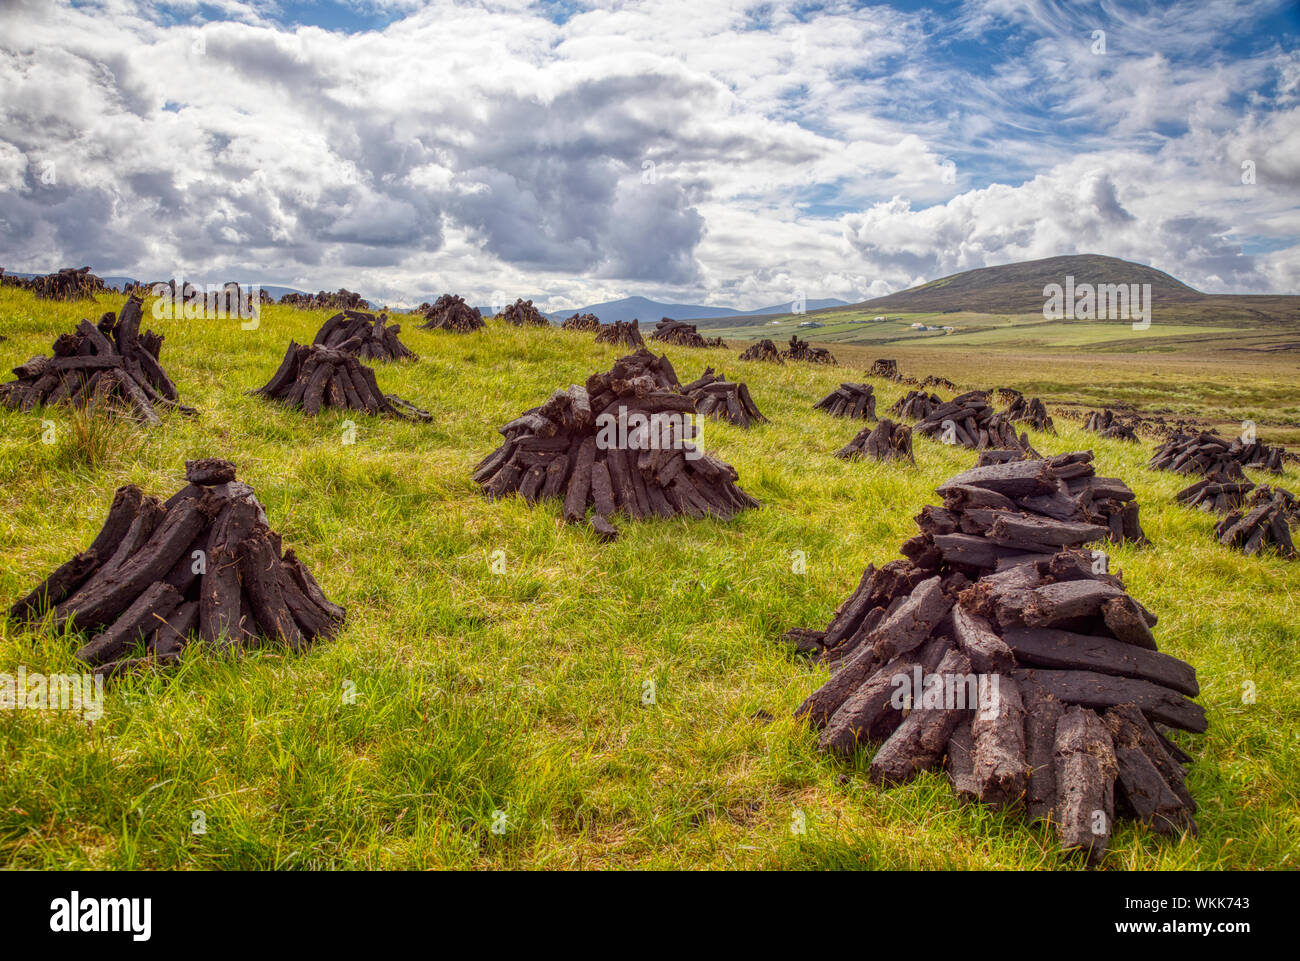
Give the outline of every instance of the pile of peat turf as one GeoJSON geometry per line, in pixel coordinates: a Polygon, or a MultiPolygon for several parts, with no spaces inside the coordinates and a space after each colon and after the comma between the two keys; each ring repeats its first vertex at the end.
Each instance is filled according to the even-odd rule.
{"type": "Polygon", "coordinates": [[[874,427],[865,427],[856,435],[850,443],[836,453],[837,457],[845,459],[856,459],[865,457],[880,461],[895,459],[905,459],[915,464],[912,443],[912,436],[910,428],[885,418],[874,427]]]}
{"type": "Polygon", "coordinates": [[[22,282],[22,286],[35,293],[38,298],[67,301],[93,298],[97,295],[109,291],[109,286],[88,267],[78,268],[65,268],[50,274],[38,276],[22,282]]]}
{"type": "Polygon", "coordinates": [[[639,329],[639,321],[635,318],[632,322],[616,321],[606,325],[599,325],[595,339],[596,343],[607,343],[632,349],[644,348],[645,344],[639,329]]]}
{"type": "Polygon", "coordinates": [[[376,315],[371,313],[350,309],[333,315],[320,329],[313,342],[317,346],[327,347],[354,354],[361,359],[391,361],[410,359],[418,359],[417,355],[400,342],[401,325],[389,323],[387,314],[376,315]]]}
{"type": "Polygon", "coordinates": [[[447,293],[442,295],[432,304],[424,303],[416,311],[427,320],[420,329],[436,329],[459,333],[469,333],[484,328],[486,324],[477,308],[470,307],[461,296],[447,293]]]}
{"type": "Polygon", "coordinates": [[[506,441],[478,465],[473,476],[486,495],[500,497],[516,491],[531,504],[545,498],[562,498],[564,520],[574,524],[585,521],[589,507],[595,509],[590,525],[605,540],[617,536],[611,519],[618,510],[634,519],[676,516],[730,518],[760,503],[739,488],[735,469],[695,447],[694,401],[680,392],[679,382],[668,359],[640,350],[617,360],[610,372],[593,374],[584,386],[572,385],[499,429],[506,441]]]}
{"type": "Polygon", "coordinates": [[[943,403],[941,399],[937,394],[927,393],[921,390],[910,390],[888,410],[893,415],[914,420],[922,420],[929,417],[931,413],[943,403]]]}
{"type": "Polygon", "coordinates": [[[682,386],[681,391],[694,401],[696,414],[724,420],[743,428],[747,428],[756,423],[764,423],[768,420],[758,409],[745,383],[727,381],[724,375],[715,374],[709,366],[697,380],[682,386]]]}
{"type": "Polygon", "coordinates": [[[1239,510],[1231,510],[1215,527],[1214,534],[1220,543],[1240,550],[1248,556],[1258,554],[1266,547],[1272,547],[1281,557],[1296,560],[1298,556],[1290,530],[1300,522],[1300,506],[1295,495],[1285,489],[1262,486],[1255,489],[1239,510]]]}
{"type": "Polygon", "coordinates": [[[772,340],[768,339],[763,339],[756,342],[742,352],[739,359],[750,361],[760,361],[780,364],[784,363],[781,353],[772,340]]]}
{"type": "Polygon", "coordinates": [[[1061,846],[1097,861],[1105,852],[1116,816],[1130,817],[1166,835],[1197,829],[1181,763],[1191,759],[1165,737],[1164,726],[1202,733],[1207,727],[1194,669],[1182,661],[1158,652],[1152,630],[1158,619],[1125,591],[1120,574],[1110,574],[1083,545],[1107,536],[1108,528],[1063,520],[1036,511],[1045,499],[1061,498],[1063,479],[1047,460],[1021,460],[968,470],[939,487],[943,507],[927,507],[918,518],[924,533],[903,546],[907,558],[866,570],[856,591],[840,606],[825,631],[795,630],[786,637],[837,666],[828,682],[808,697],[796,712],[820,732],[820,748],[850,756],[861,743],[878,742],[868,776],[880,786],[907,782],[924,771],[944,771],[958,796],[1052,823],[1061,846]]]}
{"type": "Polygon", "coordinates": [[[289,293],[281,297],[280,304],[288,305],[305,310],[363,310],[369,307],[369,303],[358,294],[341,287],[338,291],[332,292],[322,290],[315,294],[289,293]]]}
{"type": "Polygon", "coordinates": [[[291,341],[279,369],[266,385],[249,393],[263,396],[313,416],[329,408],[422,421],[432,421],[432,415],[395,395],[385,394],[379,389],[374,371],[359,360],[346,343],[338,348],[299,345],[291,341]]]}
{"type": "Polygon", "coordinates": [[[60,335],[54,342],[51,357],[38,356],[13,369],[18,380],[0,385],[0,402],[12,409],[30,410],[37,405],[63,404],[126,415],[150,426],[160,423],[159,410],[172,410],[194,415],[194,410],[179,403],[179,392],[158,361],[163,337],[150,331],[141,332],[142,299],[132,295],[123,307],[120,318],[108,311],[96,325],[83,318],[73,333],[60,335]]]}
{"type": "Polygon", "coordinates": [[[815,347],[805,341],[801,341],[796,335],[792,335],[788,347],[782,354],[784,359],[811,363],[833,365],[838,364],[828,349],[815,347]]]}
{"type": "MultiPolygon", "coordinates": [[[[1207,432],[1197,434],[1177,433],[1155,449],[1148,466],[1152,469],[1165,470],[1186,474],[1193,474],[1221,479],[1244,479],[1242,468],[1248,459],[1259,458],[1258,444],[1244,444],[1239,438],[1231,441],[1207,432]]],[[[1281,448],[1277,448],[1276,469],[1280,471],[1282,461],[1281,448]]],[[[1248,466],[1258,466],[1254,462],[1248,466]]]]}
{"type": "Polygon", "coordinates": [[[1089,431],[1098,433],[1101,437],[1132,442],[1138,442],[1139,438],[1132,424],[1122,421],[1114,410],[1107,408],[1101,411],[1091,411],[1087,416],[1084,423],[1084,429],[1089,431]]]}
{"type": "Polygon", "coordinates": [[[833,416],[854,419],[861,418],[875,421],[876,417],[874,389],[871,385],[849,382],[845,382],[814,405],[814,409],[822,410],[833,416]]]}
{"type": "Polygon", "coordinates": [[[507,322],[515,326],[549,326],[549,322],[534,305],[531,300],[517,299],[514,303],[507,306],[501,316],[507,322]]]}
{"type": "Polygon", "coordinates": [[[713,338],[706,338],[699,334],[695,325],[664,317],[655,327],[650,336],[651,340],[695,348],[720,348],[726,346],[721,337],[713,338]]]}
{"type": "Polygon", "coordinates": [[[1005,413],[995,413],[987,391],[975,390],[957,396],[953,400],[941,403],[915,425],[914,431],[925,436],[937,436],[940,440],[974,449],[1011,448],[1032,451],[1027,434],[1018,437],[1010,419],[1005,413]]]}
{"type": "Polygon", "coordinates": [[[137,666],[177,661],[184,646],[194,640],[218,650],[252,647],[264,641],[279,642],[298,652],[318,638],[335,635],[344,621],[344,609],[328,600],[306,567],[290,550],[284,551],[251,487],[236,480],[234,464],[217,458],[186,462],[187,486],[163,503],[131,484],[118,489],[103,528],[90,546],[64,564],[8,611],[13,620],[32,623],[49,616],[56,630],[66,626],[93,635],[76,655],[101,675],[112,676],[137,666]],[[134,652],[143,643],[143,656],[134,652]]]}
{"type": "Polygon", "coordinates": [[[560,329],[587,332],[595,332],[600,330],[601,322],[595,314],[582,314],[576,313],[562,322],[560,329]]]}
{"type": "Polygon", "coordinates": [[[1026,423],[1037,430],[1055,432],[1055,428],[1044,403],[1040,398],[1027,398],[1018,390],[1003,388],[999,392],[1008,398],[1009,405],[1004,415],[1013,423],[1026,423]]]}

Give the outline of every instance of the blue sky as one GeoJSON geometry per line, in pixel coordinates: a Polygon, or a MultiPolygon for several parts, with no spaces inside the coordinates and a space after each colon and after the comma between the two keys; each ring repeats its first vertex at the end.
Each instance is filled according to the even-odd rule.
{"type": "Polygon", "coordinates": [[[1152,264],[1206,290],[1300,292],[1300,8],[1294,3],[1236,0],[1165,4],[989,0],[927,4],[747,3],[742,0],[633,0],[612,4],[376,0],[293,3],[252,0],[151,4],[109,0],[91,3],[10,3],[0,11],[0,262],[17,271],[91,262],[103,273],[214,275],[312,288],[346,286],[395,302],[452,289],[485,302],[496,293],[534,295],[555,309],[632,294],[750,308],[802,296],[857,300],[962,269],[1072,252],[1104,253],[1152,264]]]}

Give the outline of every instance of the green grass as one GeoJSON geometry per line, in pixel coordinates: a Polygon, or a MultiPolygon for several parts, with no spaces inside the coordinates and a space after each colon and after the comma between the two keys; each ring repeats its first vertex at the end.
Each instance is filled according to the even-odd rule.
{"type": "MultiPolygon", "coordinates": [[[[164,497],[182,486],[185,458],[228,455],[258,492],[272,523],[349,613],[343,634],[299,657],[268,650],[230,661],[191,649],[176,672],[133,677],[109,690],[104,718],[92,725],[63,712],[0,712],[0,864],[25,868],[364,868],[510,867],[1075,868],[1046,831],[979,807],[962,807],[937,775],[885,793],[866,783],[867,749],[850,764],[823,756],[791,710],[828,676],[776,641],[789,626],[823,626],[869,563],[891,560],[940,481],[973,463],[973,453],[918,439],[917,468],[841,462],[832,456],[856,429],[809,407],[854,370],[739,363],[733,351],[667,349],[683,381],[710,365],[748,384],[771,423],[748,432],[707,421],[704,445],[738,468],[742,486],[765,503],[733,522],[625,522],[612,546],[560,521],[558,506],[485,501],[468,477],[474,463],[497,445],[496,427],[619,356],[587,335],[499,326],[468,336],[404,329],[419,362],[378,367],[379,384],[434,413],[432,426],[355,416],[357,443],[342,444],[344,416],[309,418],[244,395],[274,372],[289,339],[309,340],[326,315],[269,307],[257,332],[214,321],[147,323],[167,336],[161,358],[199,417],[168,417],[157,430],[77,424],[69,411],[0,412],[0,599],[14,599],[94,536],[117,486],[132,481],[164,497]],[[55,444],[41,443],[42,419],[55,422],[55,444]],[[193,811],[205,813],[207,834],[191,834],[193,811]],[[505,574],[491,573],[493,552],[505,551],[505,574]],[[807,573],[792,572],[793,551],[805,552],[807,573]],[[656,704],[641,703],[646,680],[656,684],[656,704]],[[507,814],[505,833],[492,833],[495,811],[507,814]]],[[[1179,739],[1196,757],[1189,783],[1200,804],[1201,836],[1170,843],[1124,823],[1106,865],[1116,868],[1294,868],[1300,831],[1300,687],[1294,671],[1300,619],[1300,564],[1237,555],[1211,542],[1212,519],[1172,502],[1185,478],[1145,470],[1148,451],[1098,439],[1064,423],[1059,437],[1033,437],[1044,452],[1094,447],[1102,473],[1125,478],[1137,491],[1153,548],[1114,550],[1132,593],[1160,615],[1161,648],[1198,666],[1211,731],[1179,739]],[[1242,704],[1243,682],[1257,685],[1256,703],[1242,704]]],[[[90,307],[37,303],[25,293],[0,290],[7,366],[47,350],[90,307]]],[[[76,639],[0,625],[0,671],[73,671],[76,639]]],[[[874,380],[882,412],[904,388],[874,380]]],[[[1297,490],[1294,469],[1280,483],[1297,490]]]]}

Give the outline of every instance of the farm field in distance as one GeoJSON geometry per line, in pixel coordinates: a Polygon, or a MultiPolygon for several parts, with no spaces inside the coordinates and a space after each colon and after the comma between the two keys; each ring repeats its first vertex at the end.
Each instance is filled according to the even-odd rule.
{"type": "MultiPolygon", "coordinates": [[[[163,336],[162,361],[197,417],[169,416],[157,430],[91,421],[62,409],[0,413],[0,598],[14,599],[91,540],[118,485],[132,482],[165,497],[181,487],[186,458],[228,456],[256,491],[275,527],[349,616],[342,634],[297,657],[266,649],[231,661],[192,648],[177,671],[128,677],[108,691],[105,716],[92,726],[67,713],[5,712],[0,729],[0,863],[21,868],[596,868],[1073,868],[1049,830],[956,798],[941,774],[883,792],[867,782],[868,749],[848,763],[817,752],[817,736],[790,714],[829,675],[777,639],[788,627],[823,627],[869,564],[893,560],[940,483],[975,462],[975,452],[916,438],[916,466],[835,459],[859,426],[810,409],[843,379],[873,384],[881,414],[909,388],[866,376],[872,359],[894,356],[906,375],[941,374],[964,386],[1011,387],[1064,404],[1128,403],[1228,424],[1256,418],[1263,441],[1295,443],[1300,410],[1295,353],[1017,348],[1013,334],[968,353],[937,342],[861,344],[802,334],[835,350],[840,367],[739,362],[738,351],[663,347],[684,382],[709,366],[747,384],[770,423],[748,431],[706,420],[702,444],[738,469],[741,487],[764,503],[730,523],[678,519],[623,523],[613,545],[562,522],[558,504],[484,499],[469,474],[500,441],[497,427],[625,354],[582,333],[501,325],[467,336],[420,330],[404,317],[402,338],[419,362],[375,365],[380,386],[434,413],[426,425],[327,412],[312,420],[247,394],[275,372],[289,339],[307,343],[330,312],[266,306],[257,331],[214,319],[144,322],[163,336]],[[190,834],[193,810],[205,811],[207,834],[190,834]],[[55,443],[41,443],[45,419],[55,422],[55,443]],[[356,422],[356,443],[344,444],[345,420],[356,422]],[[806,555],[806,574],[792,570],[793,552],[806,555]]],[[[1151,547],[1110,549],[1132,595],[1160,616],[1159,647],[1197,667],[1210,731],[1175,738],[1195,759],[1188,772],[1201,834],[1167,841],[1127,820],[1118,823],[1103,869],[1294,869],[1300,856],[1300,685],[1293,671],[1300,619],[1300,575],[1295,562],[1239,554],[1212,541],[1213,518],[1172,500],[1191,478],[1145,469],[1153,445],[1103,440],[1058,415],[1058,435],[1029,431],[1043,454],[1093,448],[1100,474],[1122,478],[1136,492],[1151,547]]],[[[39,353],[82,318],[121,308],[122,294],[79,303],[42,303],[27,292],[0,288],[1,357],[9,368],[39,353]]],[[[77,672],[74,639],[0,623],[0,661],[46,672],[77,672]]],[[[1248,470],[1251,479],[1298,490],[1300,474],[1292,464],[1280,478],[1248,470]]]]}

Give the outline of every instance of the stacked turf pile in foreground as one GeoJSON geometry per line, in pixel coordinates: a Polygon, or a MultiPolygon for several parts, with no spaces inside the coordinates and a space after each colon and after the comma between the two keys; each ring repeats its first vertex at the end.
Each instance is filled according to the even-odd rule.
{"type": "Polygon", "coordinates": [[[90,546],[54,571],[47,579],[13,605],[8,616],[20,622],[37,622],[49,615],[56,629],[67,626],[93,635],[76,655],[108,677],[141,664],[174,661],[191,638],[221,650],[251,646],[264,639],[281,642],[297,652],[318,638],[335,635],[344,620],[345,610],[327,599],[308,570],[290,550],[284,551],[251,487],[236,480],[234,464],[217,458],[186,462],[187,486],[163,503],[131,484],[118,489],[103,528],[90,546]],[[143,641],[145,656],[128,657],[143,641]]]}
{"type": "Polygon", "coordinates": [[[13,370],[18,379],[0,386],[0,402],[12,409],[30,410],[38,404],[51,405],[65,402],[75,407],[89,407],[120,413],[151,425],[160,423],[159,410],[173,410],[192,415],[194,410],[179,403],[179,392],[158,361],[163,337],[152,332],[141,332],[142,299],[132,295],[122,308],[120,319],[111,312],[105,313],[97,325],[83,318],[72,334],[61,334],[54,342],[51,357],[36,356],[13,370]]]}
{"type": "Polygon", "coordinates": [[[421,329],[436,329],[459,333],[470,333],[484,328],[486,324],[477,308],[470,307],[461,296],[448,293],[442,295],[432,304],[424,303],[417,309],[418,313],[426,318],[426,322],[421,325],[421,329]]]}
{"type": "Polygon", "coordinates": [[[1158,651],[1152,630],[1157,620],[1082,546],[1105,537],[1108,528],[1057,519],[1034,509],[1046,498],[1061,497],[1063,480],[1046,460],[1024,460],[973,468],[939,487],[944,505],[927,507],[918,518],[923,534],[904,545],[905,559],[867,570],[854,594],[841,605],[825,631],[796,630],[791,639],[840,666],[828,682],[809,696],[795,712],[820,731],[821,749],[848,755],[866,741],[882,742],[869,767],[870,780],[883,786],[908,781],[923,771],[944,769],[959,796],[1052,822],[1062,848],[1082,850],[1093,861],[1105,853],[1116,813],[1139,820],[1161,834],[1195,830],[1195,804],[1185,786],[1181,752],[1165,738],[1161,725],[1202,733],[1208,727],[1203,709],[1189,698],[1200,692],[1192,667],[1158,651]],[[938,530],[965,531],[983,546],[947,551],[938,530]]]}
{"type": "Polygon", "coordinates": [[[363,359],[391,361],[410,359],[418,359],[417,355],[405,346],[399,339],[401,325],[389,324],[387,314],[377,315],[359,310],[349,309],[334,315],[322,325],[313,341],[314,345],[342,350],[363,359]]]}
{"type": "Polygon", "coordinates": [[[309,416],[315,416],[326,407],[421,421],[432,421],[432,415],[395,395],[385,394],[379,389],[374,371],[356,358],[353,341],[345,342],[337,348],[300,345],[291,341],[280,367],[267,384],[251,392],[301,410],[309,416]]]}
{"type": "Polygon", "coordinates": [[[876,416],[874,390],[870,385],[850,382],[845,382],[814,405],[814,409],[822,410],[835,417],[860,418],[875,420],[876,416]]]}
{"type": "Polygon", "coordinates": [[[695,402],[695,409],[698,414],[728,421],[742,428],[747,428],[754,424],[767,422],[767,418],[759,411],[745,383],[728,381],[724,375],[715,374],[709,366],[697,380],[682,386],[681,391],[695,402]]]}
{"type": "Polygon", "coordinates": [[[531,504],[541,499],[563,497],[565,521],[580,524],[594,507],[591,527],[606,539],[617,535],[611,519],[617,510],[633,518],[688,516],[729,519],[744,510],[759,506],[759,502],[737,487],[738,475],[733,467],[695,448],[695,401],[683,393],[669,360],[641,349],[616,361],[610,372],[591,375],[584,386],[572,385],[499,429],[506,442],[477,465],[473,478],[488,496],[502,496],[516,491],[531,504]]]}

